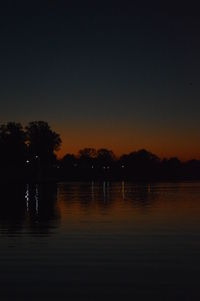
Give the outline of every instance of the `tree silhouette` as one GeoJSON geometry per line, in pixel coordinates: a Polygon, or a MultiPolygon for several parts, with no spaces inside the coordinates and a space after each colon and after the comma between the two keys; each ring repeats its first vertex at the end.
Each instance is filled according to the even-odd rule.
{"type": "Polygon", "coordinates": [[[122,155],[119,161],[121,166],[123,166],[125,175],[129,178],[142,179],[140,180],[154,178],[158,175],[159,170],[160,159],[155,155],[148,151],[144,149],[140,149],[142,150],[132,152],[126,155],[122,155]]]}
{"type": "Polygon", "coordinates": [[[173,157],[169,159],[163,159],[162,164],[162,170],[166,178],[174,179],[179,178],[181,178],[183,176],[182,172],[182,168],[183,166],[178,158],[174,157],[173,157]]]}
{"type": "Polygon", "coordinates": [[[75,155],[71,154],[66,154],[62,159],[60,162],[62,167],[65,168],[70,169],[76,166],[77,162],[77,157],[76,159],[75,155]]]}
{"type": "Polygon", "coordinates": [[[110,167],[113,163],[115,159],[115,157],[114,153],[110,150],[104,148],[97,150],[97,162],[98,166],[103,167],[110,167]]]}
{"type": "Polygon", "coordinates": [[[30,174],[31,178],[35,178],[39,181],[43,179],[50,178],[53,174],[53,170],[56,164],[56,156],[55,151],[59,150],[61,144],[61,140],[60,136],[56,132],[52,131],[50,127],[47,122],[41,121],[33,121],[35,122],[30,122],[26,128],[27,139],[28,151],[29,158],[28,163],[30,167],[30,174]]]}
{"type": "Polygon", "coordinates": [[[97,156],[97,152],[96,149],[92,148],[83,148],[85,149],[81,149],[79,152],[79,157],[95,158],[97,156]]]}
{"type": "Polygon", "coordinates": [[[85,149],[81,149],[78,154],[79,159],[79,163],[81,167],[86,168],[91,168],[95,163],[96,158],[97,154],[97,151],[93,148],[83,148],[85,149]]]}
{"type": "Polygon", "coordinates": [[[56,132],[52,131],[50,127],[47,122],[41,121],[33,121],[35,122],[30,122],[26,128],[28,147],[29,154],[31,157],[33,159],[37,157],[39,158],[41,162],[49,162],[47,163],[54,161],[55,157],[55,151],[58,151],[61,145],[61,140],[60,136],[56,132]]]}
{"type": "Polygon", "coordinates": [[[26,135],[21,124],[13,122],[10,122],[6,124],[2,124],[0,127],[0,158],[1,166],[10,167],[8,166],[17,167],[23,167],[25,162],[26,156],[27,147],[25,142],[26,140],[26,135]]]}

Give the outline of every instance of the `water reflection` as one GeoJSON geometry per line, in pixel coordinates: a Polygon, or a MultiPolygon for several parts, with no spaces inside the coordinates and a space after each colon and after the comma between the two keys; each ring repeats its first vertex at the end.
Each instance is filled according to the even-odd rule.
{"type": "MultiPolygon", "coordinates": [[[[32,235],[37,234],[52,234],[53,230],[59,227],[62,219],[66,220],[66,210],[69,210],[71,216],[81,214],[109,214],[118,211],[119,216],[124,215],[128,216],[131,214],[149,214],[157,208],[161,208],[164,201],[166,205],[170,201],[170,208],[175,195],[177,196],[182,190],[182,184],[178,184],[140,183],[140,184],[124,182],[113,182],[105,181],[100,183],[94,182],[63,183],[57,184],[42,184],[12,185],[5,185],[0,188],[1,199],[0,200],[0,232],[6,234],[13,234],[18,233],[23,230],[29,231],[32,235]]],[[[184,189],[188,188],[184,193],[184,197],[187,192],[191,194],[192,186],[184,184],[184,189]]],[[[181,198],[176,196],[176,205],[181,198]]],[[[181,208],[183,211],[183,198],[181,208]]],[[[173,203],[174,208],[177,207],[173,203]]]]}
{"type": "MultiPolygon", "coordinates": [[[[58,201],[61,212],[63,222],[68,222],[76,216],[76,218],[88,218],[93,217],[93,220],[98,219],[103,219],[103,215],[110,216],[111,220],[116,214],[118,221],[123,219],[126,225],[128,221],[133,222],[139,218],[141,222],[146,223],[152,216],[152,219],[164,220],[176,218],[178,222],[178,216],[187,212],[189,204],[188,199],[191,199],[191,194],[193,195],[199,191],[199,184],[183,183],[143,183],[119,182],[106,182],[64,183],[58,184],[58,201]]],[[[192,209],[192,206],[188,209],[192,209]]]]}
{"type": "Polygon", "coordinates": [[[121,182],[111,182],[105,181],[100,183],[90,182],[66,183],[62,183],[58,184],[58,201],[63,217],[65,217],[65,211],[69,210],[71,216],[79,214],[81,215],[83,211],[86,214],[102,213],[107,214],[112,214],[112,211],[117,209],[129,214],[130,210],[134,208],[138,209],[144,212],[149,210],[153,205],[156,200],[159,200],[159,192],[158,188],[156,184],[152,185],[148,184],[137,184],[121,182]]]}
{"type": "Polygon", "coordinates": [[[107,181],[100,183],[93,183],[95,182],[87,183],[67,183],[59,184],[59,197],[62,201],[65,197],[65,201],[69,204],[74,202],[78,202],[85,208],[92,205],[94,201],[101,207],[103,206],[108,209],[111,204],[123,200],[130,203],[134,206],[141,207],[148,207],[150,203],[154,202],[158,194],[156,184],[140,184],[126,183],[123,181],[118,183],[114,183],[107,181]]]}
{"type": "Polygon", "coordinates": [[[9,186],[11,185],[5,185],[1,187],[0,194],[0,225],[1,233],[6,233],[10,235],[19,232],[23,227],[25,221],[26,215],[26,204],[24,198],[25,191],[24,187],[23,187],[16,185],[12,185],[12,187],[9,186]]]}
{"type": "Polygon", "coordinates": [[[0,286],[2,300],[30,300],[30,291],[32,300],[130,300],[164,300],[163,296],[168,300],[199,300],[199,284],[200,262],[199,258],[200,246],[200,202],[200,183],[154,183],[106,182],[64,183],[45,185],[34,185],[30,184],[22,186],[8,185],[0,188],[0,233],[2,237],[0,241],[0,286]]]}
{"type": "Polygon", "coordinates": [[[191,196],[194,196],[198,189],[193,189],[194,184],[174,184],[144,183],[140,184],[124,182],[85,182],[35,185],[31,184],[23,185],[5,185],[0,188],[1,199],[0,200],[0,230],[3,235],[16,235],[26,233],[30,233],[30,235],[52,235],[59,228],[61,224],[70,223],[75,219],[89,219],[105,221],[105,215],[112,219],[116,216],[117,221],[124,221],[124,224],[120,223],[117,226],[123,227],[128,221],[132,222],[138,219],[143,220],[143,227],[151,217],[155,220],[176,218],[177,222],[179,214],[185,215],[187,211],[192,209],[191,196]]]}
{"type": "Polygon", "coordinates": [[[31,235],[38,234],[50,234],[54,228],[58,227],[60,218],[60,213],[59,208],[57,204],[57,185],[48,185],[29,184],[25,185],[12,185],[12,188],[8,185],[4,186],[0,188],[1,197],[0,202],[0,228],[1,233],[10,235],[25,231],[30,233],[31,235]]]}

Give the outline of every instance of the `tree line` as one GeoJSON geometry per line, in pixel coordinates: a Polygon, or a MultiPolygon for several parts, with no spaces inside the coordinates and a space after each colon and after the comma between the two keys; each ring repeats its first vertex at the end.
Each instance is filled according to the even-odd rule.
{"type": "Polygon", "coordinates": [[[27,177],[30,179],[38,179],[47,177],[48,174],[52,172],[57,163],[56,151],[58,151],[61,145],[61,140],[60,135],[52,130],[51,129],[47,122],[41,121],[28,122],[28,125],[24,127],[19,123],[14,122],[10,122],[0,125],[0,157],[1,179],[26,179],[27,177]]]}
{"type": "Polygon", "coordinates": [[[147,181],[156,180],[193,180],[200,179],[200,161],[195,159],[185,162],[181,162],[177,157],[161,159],[156,155],[144,149],[124,154],[118,158],[115,155],[112,150],[102,148],[97,150],[93,148],[85,148],[80,150],[77,155],[68,153],[61,159],[57,159],[56,152],[60,149],[62,141],[59,134],[52,130],[48,123],[43,121],[33,121],[24,127],[19,123],[11,122],[0,125],[0,164],[1,172],[0,179],[7,179],[30,181],[59,180],[93,180],[97,179],[132,180],[143,180],[147,181]]]}
{"type": "Polygon", "coordinates": [[[196,180],[200,179],[200,161],[194,159],[186,162],[182,162],[176,157],[160,159],[158,156],[144,149],[131,152],[128,154],[124,154],[118,158],[117,158],[111,150],[103,149],[96,150],[92,148],[86,148],[79,151],[78,155],[70,154],[66,154],[60,161],[60,174],[63,179],[91,179],[96,178],[103,179],[126,180],[159,181],[158,180],[168,181],[179,180],[196,180]]]}

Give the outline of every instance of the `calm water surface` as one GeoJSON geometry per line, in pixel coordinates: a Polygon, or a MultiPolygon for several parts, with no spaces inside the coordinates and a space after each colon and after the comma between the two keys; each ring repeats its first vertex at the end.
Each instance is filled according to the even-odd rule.
{"type": "Polygon", "coordinates": [[[26,185],[21,187],[13,185],[0,185],[0,300],[134,300],[200,300],[200,183],[165,183],[153,184],[115,183],[107,182],[101,183],[64,183],[44,185],[26,185]]]}

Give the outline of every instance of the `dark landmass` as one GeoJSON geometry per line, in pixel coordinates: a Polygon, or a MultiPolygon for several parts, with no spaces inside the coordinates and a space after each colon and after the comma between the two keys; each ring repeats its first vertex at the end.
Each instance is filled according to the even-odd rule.
{"type": "Polygon", "coordinates": [[[59,134],[51,130],[47,122],[41,121],[35,121],[29,123],[25,128],[19,123],[11,122],[0,125],[0,178],[1,182],[7,182],[11,181],[18,182],[35,182],[83,180],[123,180],[146,181],[169,181],[200,180],[200,160],[192,160],[185,162],[181,162],[177,157],[161,159],[159,157],[144,149],[125,154],[118,159],[111,150],[105,149],[100,149],[86,148],[79,151],[78,155],[71,154],[67,154],[61,159],[57,158],[55,152],[58,151],[61,145],[61,139],[59,134]]]}

